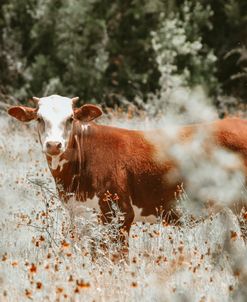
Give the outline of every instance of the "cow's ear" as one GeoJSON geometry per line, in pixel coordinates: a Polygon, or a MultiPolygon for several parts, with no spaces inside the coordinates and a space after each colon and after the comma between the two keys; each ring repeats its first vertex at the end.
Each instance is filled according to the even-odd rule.
{"type": "Polygon", "coordinates": [[[81,107],[76,109],[74,109],[74,117],[79,120],[83,122],[88,122],[93,120],[102,115],[102,110],[97,106],[89,104],[86,104],[81,107]]]}
{"type": "Polygon", "coordinates": [[[24,122],[28,122],[35,119],[37,116],[37,109],[23,106],[13,106],[8,109],[8,114],[12,116],[20,121],[24,122]]]}

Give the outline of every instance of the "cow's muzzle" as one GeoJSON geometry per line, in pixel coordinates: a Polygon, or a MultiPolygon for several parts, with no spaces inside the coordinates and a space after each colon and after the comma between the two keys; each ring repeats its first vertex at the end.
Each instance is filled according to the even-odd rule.
{"type": "Polygon", "coordinates": [[[57,141],[49,141],[47,142],[46,143],[46,153],[53,156],[55,155],[59,155],[62,151],[61,148],[62,150],[62,143],[57,141]]]}

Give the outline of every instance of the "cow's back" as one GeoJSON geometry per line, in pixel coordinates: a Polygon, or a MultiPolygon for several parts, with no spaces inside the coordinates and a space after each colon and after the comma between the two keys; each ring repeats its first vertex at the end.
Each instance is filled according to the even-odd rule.
{"type": "Polygon", "coordinates": [[[227,119],[220,120],[216,122],[215,123],[215,128],[216,138],[218,142],[221,146],[225,147],[240,154],[245,158],[247,158],[247,121],[237,118],[225,118],[227,119]]]}

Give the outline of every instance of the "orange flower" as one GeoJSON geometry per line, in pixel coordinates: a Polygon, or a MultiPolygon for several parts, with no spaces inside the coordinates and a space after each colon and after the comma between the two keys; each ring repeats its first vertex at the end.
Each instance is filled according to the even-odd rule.
{"type": "Polygon", "coordinates": [[[82,280],[76,280],[76,283],[79,288],[89,288],[90,287],[90,283],[89,282],[85,282],[82,280]]]}
{"type": "Polygon", "coordinates": [[[137,282],[133,282],[132,281],[131,286],[135,288],[136,287],[138,286],[137,282]]]}
{"type": "Polygon", "coordinates": [[[65,248],[69,248],[70,244],[64,240],[61,242],[62,247],[65,248]]]}
{"type": "Polygon", "coordinates": [[[26,289],[25,290],[25,295],[29,298],[33,297],[32,296],[32,292],[30,290],[26,289]]]}
{"type": "Polygon", "coordinates": [[[235,241],[236,240],[238,236],[236,232],[235,231],[231,231],[231,239],[235,241]]]}
{"type": "Polygon", "coordinates": [[[32,263],[30,268],[29,269],[30,272],[32,273],[36,273],[37,272],[37,268],[35,264],[32,263]]]}
{"type": "Polygon", "coordinates": [[[42,283],[38,281],[36,284],[36,288],[39,289],[41,289],[43,287],[42,283]]]}
{"type": "Polygon", "coordinates": [[[58,293],[58,294],[63,292],[64,289],[60,287],[57,287],[56,289],[56,293],[58,293]]]}

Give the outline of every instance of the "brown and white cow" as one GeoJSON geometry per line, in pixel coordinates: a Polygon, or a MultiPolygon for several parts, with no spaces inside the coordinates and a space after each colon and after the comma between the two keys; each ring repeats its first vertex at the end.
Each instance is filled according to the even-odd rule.
{"type": "MultiPolygon", "coordinates": [[[[55,180],[60,197],[67,204],[72,196],[76,201],[86,203],[94,197],[98,196],[98,203],[104,221],[110,221],[111,206],[105,199],[106,191],[117,195],[116,201],[124,216],[124,226],[127,232],[136,216],[134,209],[139,209],[139,216],[143,218],[157,215],[157,209],[161,209],[164,214],[171,213],[170,219],[176,217],[176,213],[173,209],[175,193],[182,182],[186,183],[178,173],[178,167],[175,160],[164,150],[162,160],[157,160],[158,148],[154,140],[150,139],[156,133],[130,130],[95,124],[94,120],[102,115],[101,108],[88,104],[76,109],[74,103],[77,98],[72,99],[55,95],[37,99],[37,108],[31,108],[23,106],[15,106],[8,109],[9,114],[22,122],[37,121],[39,138],[51,172],[55,180]]],[[[238,153],[246,164],[247,156],[247,122],[239,119],[225,119],[203,125],[204,130],[208,128],[216,144],[238,153]]],[[[179,128],[175,140],[186,141],[196,132],[199,125],[193,125],[179,128]]],[[[168,137],[164,141],[168,144],[174,142],[168,137]]],[[[161,145],[165,148],[165,144],[161,145]]]]}

